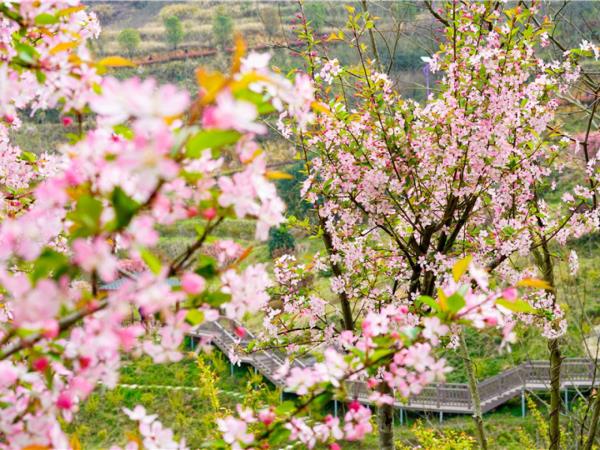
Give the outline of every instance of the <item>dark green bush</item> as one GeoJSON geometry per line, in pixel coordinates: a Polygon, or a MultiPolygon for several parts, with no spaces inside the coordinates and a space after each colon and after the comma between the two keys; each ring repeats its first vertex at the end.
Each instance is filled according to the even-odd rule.
{"type": "Polygon", "coordinates": [[[269,253],[272,258],[279,256],[284,253],[288,253],[294,250],[295,246],[295,242],[294,238],[284,225],[279,227],[272,227],[269,231],[269,236],[268,243],[269,253]]]}

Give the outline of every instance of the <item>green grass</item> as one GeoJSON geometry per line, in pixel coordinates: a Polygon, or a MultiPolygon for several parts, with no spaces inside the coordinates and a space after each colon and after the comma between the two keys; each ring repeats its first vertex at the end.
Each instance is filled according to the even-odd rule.
{"type": "Polygon", "coordinates": [[[164,364],[155,364],[147,357],[127,361],[122,368],[118,387],[112,390],[100,387],[82,404],[76,418],[68,427],[69,434],[77,436],[83,448],[92,449],[108,448],[112,443],[126,444],[129,435],[137,435],[137,425],[123,413],[123,408],[132,408],[138,404],[144,406],[149,413],[158,414],[163,424],[173,429],[178,439],[184,437],[191,448],[196,448],[215,435],[214,421],[216,417],[229,414],[243,399],[243,393],[249,382],[254,384],[257,393],[264,397],[272,394],[276,399],[279,395],[275,390],[271,390],[247,368],[235,368],[234,375],[230,375],[229,366],[217,351],[209,358],[202,356],[199,365],[195,357],[191,355],[176,363],[164,364]],[[162,388],[161,386],[184,386],[192,389],[179,390],[162,388]],[[122,385],[138,385],[136,387],[122,385]]]}
{"type": "MultiPolygon", "coordinates": [[[[172,428],[178,438],[185,438],[190,448],[197,448],[214,435],[215,430],[214,421],[216,417],[229,414],[237,403],[246,402],[257,404],[276,403],[280,395],[275,389],[246,368],[236,368],[232,377],[222,355],[215,351],[210,359],[202,358],[200,366],[192,355],[177,363],[155,364],[147,357],[126,361],[121,371],[120,385],[113,390],[100,387],[82,404],[74,422],[67,427],[71,436],[76,435],[84,449],[101,449],[115,443],[125,444],[130,436],[137,436],[137,426],[121,412],[124,407],[131,408],[140,403],[149,413],[158,414],[164,425],[172,428]],[[197,391],[157,389],[156,385],[165,386],[183,386],[199,388],[197,391]],[[211,388],[218,389],[217,405],[211,395],[211,388]],[[213,376],[207,376],[206,366],[211,368],[213,376]],[[136,384],[137,388],[126,387],[121,384],[136,384]],[[231,395],[236,392],[242,395],[231,395]]],[[[493,412],[485,415],[486,427],[493,449],[519,449],[518,431],[523,431],[532,437],[536,437],[536,425],[530,413],[523,420],[520,416],[520,399],[514,399],[493,412]]],[[[474,436],[475,429],[470,417],[457,415],[446,415],[440,424],[438,415],[408,412],[408,421],[401,425],[397,413],[395,420],[395,434],[397,441],[413,449],[418,443],[413,426],[418,422],[441,433],[451,430],[474,436]]],[[[377,447],[377,435],[372,433],[363,443],[344,443],[343,449],[372,449],[377,447]]],[[[343,416],[343,406],[339,409],[343,416]]]]}

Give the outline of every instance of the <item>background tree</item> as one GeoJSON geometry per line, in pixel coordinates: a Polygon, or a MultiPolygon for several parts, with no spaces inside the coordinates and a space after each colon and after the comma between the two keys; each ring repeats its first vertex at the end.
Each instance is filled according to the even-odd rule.
{"type": "MultiPolygon", "coordinates": [[[[503,278],[516,281],[521,271],[536,271],[535,260],[515,268],[510,255],[525,257],[560,234],[561,238],[586,232],[585,221],[592,221],[594,216],[576,208],[583,203],[592,207],[585,191],[565,203],[541,207],[537,200],[539,187],[548,183],[548,174],[561,172],[555,155],[567,145],[546,132],[557,110],[556,98],[567,86],[564,81],[573,78],[576,71],[570,58],[552,69],[550,83],[546,76],[547,66],[535,57],[532,48],[543,44],[545,30],[533,31],[530,12],[512,8],[502,12],[476,3],[460,6],[450,3],[440,12],[446,31],[446,44],[432,61],[432,69],[442,72],[436,95],[420,106],[401,98],[389,77],[378,68],[373,36],[373,19],[368,13],[350,14],[345,35],[355,43],[361,69],[345,68],[318,53],[318,42],[311,34],[309,16],[299,37],[305,37],[308,70],[322,89],[318,97],[327,101],[332,114],[319,116],[316,126],[298,134],[309,177],[303,188],[320,218],[321,230],[328,253],[325,258],[332,267],[332,290],[339,295],[338,319],[329,321],[344,324],[337,329],[354,330],[364,313],[398,303],[412,304],[416,315],[422,310],[414,300],[418,294],[432,295],[447,276],[448,265],[464,252],[474,253],[477,260],[491,272],[497,269],[503,278]],[[538,106],[524,109],[523,98],[538,106]],[[537,232],[539,220],[548,225],[537,232]]],[[[551,340],[565,332],[566,322],[554,295],[540,292],[529,300],[530,324],[536,323],[551,340]]],[[[380,407],[380,448],[393,448],[391,408],[380,407]]],[[[459,331],[457,343],[463,346],[472,399],[477,399],[477,382],[459,331]]],[[[475,401],[477,433],[481,447],[487,447],[482,414],[475,401]]],[[[388,395],[395,386],[381,383],[381,394],[388,395]]],[[[574,164],[582,175],[584,168],[574,164]]]]}
{"type": "Polygon", "coordinates": [[[127,28],[120,32],[117,39],[120,47],[127,52],[128,56],[131,57],[135,54],[139,46],[141,41],[140,34],[137,30],[131,28],[127,28]]]}
{"type": "Polygon", "coordinates": [[[163,23],[165,28],[166,40],[171,45],[173,49],[177,49],[178,45],[183,41],[184,36],[184,32],[182,24],[179,18],[173,15],[163,19],[163,23]]]}
{"type": "Polygon", "coordinates": [[[223,48],[231,42],[233,30],[233,21],[230,15],[228,15],[224,6],[220,6],[215,9],[212,22],[212,29],[217,45],[223,48]]]}

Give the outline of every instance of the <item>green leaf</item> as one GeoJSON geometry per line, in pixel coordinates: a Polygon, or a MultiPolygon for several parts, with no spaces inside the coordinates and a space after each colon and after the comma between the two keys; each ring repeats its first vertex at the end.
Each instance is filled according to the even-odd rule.
{"type": "Polygon", "coordinates": [[[209,306],[218,307],[227,302],[231,301],[231,295],[224,293],[220,291],[215,291],[213,292],[206,292],[202,294],[202,298],[205,303],[211,305],[209,306]]]}
{"type": "Polygon", "coordinates": [[[456,313],[466,305],[466,301],[465,300],[462,296],[457,293],[456,292],[447,299],[447,303],[448,309],[452,314],[456,313]]]}
{"type": "Polygon", "coordinates": [[[14,46],[18,56],[23,62],[30,64],[35,64],[39,55],[35,48],[26,44],[19,42],[14,42],[14,46]]]}
{"type": "Polygon", "coordinates": [[[410,341],[414,341],[417,337],[419,333],[422,330],[418,327],[411,327],[409,328],[404,328],[403,327],[402,332],[410,341]]]}
{"type": "Polygon", "coordinates": [[[230,447],[224,440],[220,439],[219,440],[207,441],[202,443],[200,447],[201,448],[205,448],[213,450],[224,449],[230,448],[230,447]]]}
{"type": "Polygon", "coordinates": [[[21,337],[22,338],[27,338],[37,333],[37,331],[35,330],[28,329],[22,328],[18,328],[16,331],[17,336],[21,337]]]}
{"type": "Polygon", "coordinates": [[[236,99],[240,100],[244,100],[254,104],[257,108],[258,115],[263,115],[271,113],[276,111],[276,108],[269,102],[265,100],[265,96],[260,93],[248,90],[245,90],[240,92],[236,95],[236,99]]]}
{"type": "Polygon", "coordinates": [[[125,125],[120,124],[113,126],[113,131],[118,135],[128,140],[132,139],[134,135],[133,131],[128,127],[125,125]]]}
{"type": "Polygon", "coordinates": [[[281,425],[279,425],[269,434],[269,443],[278,448],[281,445],[288,442],[291,432],[289,429],[285,428],[281,425]]]}
{"type": "Polygon", "coordinates": [[[144,262],[145,262],[153,273],[156,274],[160,273],[162,265],[159,259],[152,253],[146,249],[142,249],[140,253],[144,262]]]}
{"type": "Polygon", "coordinates": [[[439,305],[432,297],[423,295],[417,298],[417,302],[424,304],[430,307],[435,311],[439,311],[440,307],[439,305]]]}
{"type": "Polygon", "coordinates": [[[325,391],[317,396],[313,401],[313,406],[316,410],[320,410],[324,409],[327,404],[333,399],[333,393],[329,391],[325,391]]]}
{"type": "Polygon", "coordinates": [[[52,278],[57,279],[68,271],[70,267],[69,259],[63,254],[51,249],[45,249],[37,259],[34,264],[34,268],[30,274],[31,279],[34,283],[43,278],[47,278],[51,276],[52,278]]]}
{"type": "Polygon", "coordinates": [[[496,304],[506,308],[514,312],[521,313],[532,313],[536,310],[528,303],[522,299],[518,299],[513,302],[509,301],[505,299],[497,299],[496,304]]]}
{"type": "Polygon", "coordinates": [[[141,205],[126,194],[120,187],[116,187],[111,194],[111,200],[115,213],[115,220],[111,223],[110,230],[113,231],[124,228],[128,225],[139,209],[141,205]]]}
{"type": "Polygon", "coordinates": [[[38,25],[49,25],[54,24],[58,22],[58,18],[55,16],[51,14],[47,13],[42,13],[35,17],[35,23],[38,25]]]}
{"type": "Polygon", "coordinates": [[[43,84],[46,80],[46,74],[40,70],[36,70],[35,73],[38,83],[43,84]]]}
{"type": "Polygon", "coordinates": [[[32,163],[37,161],[37,157],[34,153],[26,151],[22,151],[20,157],[23,160],[28,162],[32,162],[32,163]]]}
{"type": "Polygon", "coordinates": [[[186,320],[192,325],[196,325],[200,324],[204,322],[205,316],[203,312],[197,309],[192,309],[187,312],[186,316],[186,320]]]}
{"type": "Polygon", "coordinates": [[[100,229],[100,219],[103,207],[101,201],[88,195],[83,195],[78,200],[75,209],[68,214],[68,218],[73,221],[75,225],[74,236],[77,237],[86,237],[94,234],[100,229]]]}
{"type": "Polygon", "coordinates": [[[238,131],[230,130],[211,129],[201,131],[189,139],[186,145],[186,156],[192,158],[197,158],[201,156],[202,151],[209,148],[214,149],[219,148],[236,143],[242,135],[238,131]]]}
{"type": "Polygon", "coordinates": [[[391,356],[394,352],[393,347],[391,341],[386,348],[378,348],[374,350],[370,356],[370,360],[373,361],[381,361],[387,357],[387,356],[391,356]]]}
{"type": "Polygon", "coordinates": [[[275,410],[276,415],[282,415],[290,413],[294,411],[295,409],[295,403],[291,401],[287,400],[279,404],[275,410]]]}
{"type": "Polygon", "coordinates": [[[218,264],[215,258],[207,255],[200,255],[198,258],[198,263],[195,272],[200,275],[207,279],[214,277],[218,271],[218,264]]]}

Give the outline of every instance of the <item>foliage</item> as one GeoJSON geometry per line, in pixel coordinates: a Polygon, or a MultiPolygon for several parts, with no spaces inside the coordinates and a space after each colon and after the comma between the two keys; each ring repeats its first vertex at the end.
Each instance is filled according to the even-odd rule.
{"type": "MultiPolygon", "coordinates": [[[[562,197],[564,202],[550,206],[540,200],[540,192],[552,183],[549,175],[561,173],[562,164],[557,157],[569,141],[545,133],[558,109],[557,99],[578,76],[578,58],[575,51],[559,62],[540,61],[534,50],[547,44],[548,23],[538,27],[533,25],[535,9],[511,8],[501,11],[476,3],[448,5],[438,14],[446,28],[445,41],[428,64],[431,71],[439,74],[435,91],[423,104],[403,99],[374,53],[368,54],[367,49],[374,46],[374,17],[350,7],[346,27],[325,40],[345,41],[357,51],[361,65],[344,67],[320,47],[323,38],[313,32],[310,17],[302,18],[298,36],[306,43],[304,57],[315,82],[322,110],[312,127],[282,127],[300,143],[300,154],[308,174],[302,192],[321,220],[316,234],[322,237],[328,252],[310,261],[311,267],[331,266],[331,291],[338,295],[335,302],[325,300],[314,289],[298,287],[306,275],[305,265],[285,256],[275,270],[282,305],[276,305],[268,312],[273,328],[270,345],[288,345],[300,354],[316,343],[330,345],[367,330],[374,323],[373,312],[402,305],[417,316],[437,311],[442,322],[450,316],[478,308],[481,314],[487,309],[459,296],[446,295],[446,283],[459,280],[467,269],[472,277],[478,278],[474,264],[484,267],[482,288],[503,281],[538,289],[524,298],[496,299],[496,304],[517,314],[512,317],[492,314],[483,321],[502,331],[501,348],[516,340],[515,322],[538,326],[546,338],[555,339],[567,331],[564,309],[557,303],[549,270],[542,268],[546,281],[531,281],[542,258],[526,259],[528,254],[548,253],[549,242],[587,233],[595,228],[595,185],[580,162],[572,162],[588,185],[581,184],[562,197]],[[518,267],[511,265],[511,256],[521,256],[518,267]],[[331,323],[338,324],[335,331],[325,328],[331,323]],[[498,278],[488,285],[489,274],[498,278]]],[[[405,372],[396,374],[392,363],[382,377],[371,381],[384,425],[389,424],[389,391],[407,397],[405,372]]],[[[455,348],[463,331],[457,326],[441,342],[455,348]]],[[[483,429],[479,426],[481,445],[485,447],[483,429]]],[[[480,424],[482,414],[475,408],[480,424]]],[[[390,436],[386,429],[379,436],[390,436]]]]}
{"type": "Polygon", "coordinates": [[[167,42],[176,50],[178,46],[182,41],[184,37],[184,32],[182,24],[180,20],[176,15],[164,17],[163,22],[165,29],[167,42]]]}
{"type": "Polygon", "coordinates": [[[391,11],[394,17],[403,22],[409,22],[414,21],[417,15],[419,10],[417,2],[409,1],[404,2],[393,3],[391,6],[391,11]]]}
{"type": "Polygon", "coordinates": [[[294,216],[301,220],[305,219],[308,215],[311,208],[310,203],[303,199],[301,193],[302,184],[306,179],[306,175],[303,164],[300,161],[286,168],[286,172],[292,177],[284,178],[276,181],[277,190],[279,195],[285,203],[288,216],[294,216]]]}
{"type": "Polygon", "coordinates": [[[295,245],[295,241],[292,235],[284,225],[279,227],[272,227],[269,231],[269,236],[268,243],[269,253],[272,258],[276,256],[281,256],[281,254],[286,253],[293,252],[295,245]]]}
{"type": "Polygon", "coordinates": [[[126,28],[121,31],[117,39],[120,46],[131,58],[135,54],[139,46],[141,41],[140,34],[137,30],[130,28],[126,28]]]}
{"type": "Polygon", "coordinates": [[[165,6],[160,10],[159,15],[163,21],[170,17],[174,16],[181,20],[190,19],[190,18],[195,19],[202,17],[202,9],[199,4],[195,3],[179,3],[169,4],[165,6]]]}
{"type": "Polygon", "coordinates": [[[94,11],[97,15],[100,21],[103,23],[110,20],[114,17],[116,13],[115,9],[112,5],[108,4],[101,4],[95,6],[94,11]]]}
{"type": "Polygon", "coordinates": [[[229,393],[235,390],[244,391],[238,388],[248,376],[240,375],[238,379],[230,379],[220,372],[216,372],[213,360],[216,356],[199,355],[199,357],[189,356],[179,362],[161,365],[154,364],[149,358],[128,361],[123,367],[119,386],[113,391],[101,387],[91,394],[82,406],[75,420],[68,427],[69,432],[77,435],[82,443],[82,448],[106,448],[116,442],[125,444],[124,435],[138,435],[137,431],[121,413],[123,407],[130,408],[141,405],[148,410],[158,414],[174,431],[179,438],[183,437],[192,448],[200,448],[209,436],[217,436],[214,424],[216,419],[227,415],[235,406],[236,398],[229,393]],[[185,388],[179,390],[170,388],[168,386],[180,386],[185,388]]]}
{"type": "Polygon", "coordinates": [[[230,15],[226,11],[225,6],[219,6],[213,11],[212,27],[212,31],[216,41],[219,46],[224,47],[230,43],[231,41],[233,30],[233,21],[230,15]]]}
{"type": "MultiPolygon", "coordinates": [[[[477,446],[475,439],[462,432],[458,432],[451,430],[438,431],[425,427],[422,422],[417,422],[412,428],[412,432],[414,433],[418,447],[426,449],[453,450],[475,450],[477,446]]],[[[417,447],[414,445],[408,447],[401,444],[399,448],[405,450],[417,447]]]]}

